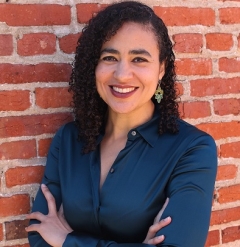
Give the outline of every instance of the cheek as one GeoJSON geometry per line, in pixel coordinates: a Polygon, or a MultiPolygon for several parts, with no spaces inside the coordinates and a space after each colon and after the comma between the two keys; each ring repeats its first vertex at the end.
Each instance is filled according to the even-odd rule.
{"type": "Polygon", "coordinates": [[[99,65],[96,67],[95,73],[95,77],[96,77],[97,84],[104,83],[104,82],[106,79],[107,72],[105,68],[103,66],[99,65]]]}
{"type": "Polygon", "coordinates": [[[97,69],[95,70],[96,86],[97,91],[101,98],[103,98],[104,87],[103,87],[105,79],[104,81],[104,74],[101,70],[97,69]]]}
{"type": "Polygon", "coordinates": [[[102,79],[102,73],[100,69],[99,68],[98,66],[95,71],[96,85],[98,92],[99,90],[99,89],[102,79]]]}

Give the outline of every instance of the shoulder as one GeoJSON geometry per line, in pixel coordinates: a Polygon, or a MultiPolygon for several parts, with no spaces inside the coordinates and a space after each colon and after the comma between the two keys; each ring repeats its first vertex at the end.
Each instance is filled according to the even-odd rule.
{"type": "Polygon", "coordinates": [[[216,170],[217,162],[217,149],[215,141],[209,134],[184,121],[182,120],[178,120],[179,126],[179,135],[181,140],[182,138],[182,143],[185,143],[184,153],[183,154],[182,159],[189,158],[187,159],[195,160],[194,164],[199,164],[199,167],[206,166],[208,166],[212,168],[210,169],[216,170]]]}
{"type": "Polygon", "coordinates": [[[61,126],[56,133],[53,139],[52,143],[54,146],[67,145],[79,142],[78,139],[78,129],[74,121],[71,122],[67,123],[61,126]]]}
{"type": "Polygon", "coordinates": [[[197,142],[195,141],[205,142],[212,146],[216,147],[216,145],[214,139],[207,133],[190,124],[183,120],[179,119],[178,118],[179,134],[178,132],[179,137],[183,139],[187,139],[189,141],[189,145],[191,143],[197,142]]]}
{"type": "Polygon", "coordinates": [[[161,136],[158,140],[157,145],[157,150],[162,149],[164,153],[168,154],[176,160],[183,159],[186,157],[195,156],[199,160],[203,158],[208,159],[216,160],[217,154],[217,150],[215,142],[213,138],[207,133],[188,123],[183,120],[179,119],[178,118],[177,122],[179,130],[177,134],[166,133],[161,136]]]}
{"type": "Polygon", "coordinates": [[[56,135],[63,137],[66,135],[72,134],[70,135],[77,135],[78,137],[78,130],[76,125],[74,121],[67,123],[61,126],[56,133],[56,135]]]}

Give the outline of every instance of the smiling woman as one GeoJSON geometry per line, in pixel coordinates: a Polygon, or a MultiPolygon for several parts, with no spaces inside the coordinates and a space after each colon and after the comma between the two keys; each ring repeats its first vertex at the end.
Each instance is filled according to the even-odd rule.
{"type": "Polygon", "coordinates": [[[146,246],[203,247],[205,242],[208,229],[216,170],[217,159],[215,143],[209,135],[179,119],[176,98],[174,56],[167,30],[162,20],[155,15],[151,8],[137,2],[124,2],[111,5],[90,20],[79,40],[69,88],[73,93],[75,121],[64,125],[55,135],[49,152],[42,186],[37,194],[32,213],[27,217],[32,220],[28,228],[30,246],[79,247],[141,247],[146,246]]]}
{"type": "Polygon", "coordinates": [[[160,63],[159,58],[159,54],[160,52],[155,34],[149,29],[143,28],[142,24],[131,22],[125,23],[111,39],[103,44],[99,61],[95,71],[97,90],[102,99],[105,101],[109,108],[109,114],[116,113],[121,113],[128,114],[127,118],[138,119],[138,125],[147,121],[151,118],[154,107],[154,103],[151,99],[157,87],[158,83],[162,78],[164,74],[164,62],[160,63]]]}

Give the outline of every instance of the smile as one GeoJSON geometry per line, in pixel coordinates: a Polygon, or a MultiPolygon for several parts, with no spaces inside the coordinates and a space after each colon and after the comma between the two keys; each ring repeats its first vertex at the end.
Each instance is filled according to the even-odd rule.
{"type": "Polygon", "coordinates": [[[115,92],[122,93],[122,94],[131,92],[135,90],[135,88],[134,87],[126,88],[121,88],[113,86],[112,88],[115,92]]]}

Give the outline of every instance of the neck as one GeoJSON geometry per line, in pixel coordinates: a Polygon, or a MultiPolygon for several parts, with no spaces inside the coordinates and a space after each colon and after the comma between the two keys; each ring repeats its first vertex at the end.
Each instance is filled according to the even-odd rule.
{"type": "Polygon", "coordinates": [[[148,121],[151,119],[154,111],[154,104],[152,104],[151,109],[150,109],[146,112],[144,112],[144,114],[140,111],[136,110],[133,112],[125,114],[118,113],[113,111],[109,109],[107,122],[105,130],[105,136],[108,136],[109,138],[118,139],[126,138],[128,133],[131,129],[135,128],[148,121]]]}

